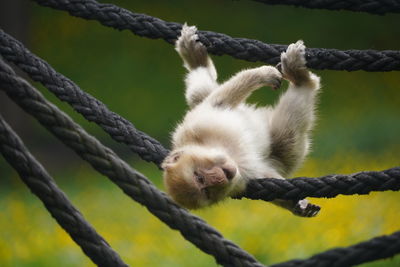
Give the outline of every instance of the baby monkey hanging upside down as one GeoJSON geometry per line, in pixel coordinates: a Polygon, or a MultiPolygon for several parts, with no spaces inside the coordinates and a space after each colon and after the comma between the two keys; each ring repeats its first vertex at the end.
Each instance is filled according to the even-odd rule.
{"type": "MultiPolygon", "coordinates": [[[[190,27],[184,24],[175,48],[183,60],[185,68],[189,71],[185,80],[186,88],[185,97],[190,109],[173,133],[173,150],[163,162],[164,180],[167,191],[175,201],[187,208],[195,209],[211,205],[229,196],[240,195],[244,190],[249,179],[266,177],[281,178],[289,176],[303,161],[309,149],[309,133],[313,125],[315,100],[320,84],[320,79],[306,68],[305,47],[302,41],[292,44],[281,55],[280,72],[276,67],[266,66],[243,70],[221,85],[217,83],[217,72],[211,59],[208,55],[205,46],[200,43],[194,26],[190,27]],[[244,103],[246,98],[255,90],[263,86],[269,86],[275,89],[279,88],[283,77],[290,82],[289,89],[281,96],[275,107],[258,107],[244,103]]],[[[304,200],[295,201],[285,200],[277,200],[272,202],[289,210],[298,216],[309,217],[315,216],[320,208],[304,200]]]]}

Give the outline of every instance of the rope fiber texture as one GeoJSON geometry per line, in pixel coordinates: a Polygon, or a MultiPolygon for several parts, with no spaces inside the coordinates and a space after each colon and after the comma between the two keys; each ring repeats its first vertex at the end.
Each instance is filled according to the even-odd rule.
{"type": "Polygon", "coordinates": [[[308,197],[321,197],[332,198],[340,194],[344,195],[363,194],[367,194],[372,191],[384,191],[391,190],[396,191],[400,190],[400,167],[396,167],[390,169],[378,172],[377,171],[361,172],[349,175],[329,175],[318,178],[308,178],[278,179],[271,178],[257,179],[252,179],[248,181],[245,193],[235,198],[246,198],[270,201],[276,199],[292,199],[296,200],[308,197]]]}
{"type": "MultiPolygon", "coordinates": [[[[15,75],[3,71],[0,76],[1,82],[9,96],[61,140],[87,161],[98,171],[108,177],[133,199],[146,206],[148,210],[173,229],[179,230],[184,237],[205,252],[214,256],[219,264],[227,266],[263,266],[249,254],[230,241],[223,238],[221,234],[197,217],[176,205],[170,198],[160,191],[145,177],[116,156],[112,151],[102,145],[94,138],[90,136],[78,125],[54,106],[46,102],[42,96],[31,86],[15,75]]],[[[0,30],[0,52],[5,59],[14,63],[31,76],[33,80],[40,82],[62,100],[70,104],[87,119],[98,124],[116,140],[128,145],[144,159],[159,164],[168,152],[160,143],[139,131],[127,120],[108,110],[104,104],[82,91],[71,81],[57,72],[48,64],[31,53],[17,41],[0,30]],[[135,140],[139,135],[141,140],[135,140]]],[[[180,33],[181,25],[176,23],[168,22],[142,14],[137,14],[110,4],[101,4],[93,0],[34,0],[41,4],[68,11],[72,15],[89,19],[99,20],[102,24],[122,30],[127,28],[137,35],[153,38],[162,38],[171,44],[180,33]]],[[[400,70],[400,52],[396,51],[351,50],[345,51],[312,48],[307,50],[308,67],[320,69],[355,70],[381,71],[400,70]]],[[[251,61],[259,60],[272,64],[278,63],[280,54],[287,47],[280,45],[268,45],[258,41],[240,38],[232,38],[226,35],[212,32],[199,32],[200,39],[208,48],[210,52],[219,55],[226,54],[251,61]]],[[[320,261],[333,263],[339,259],[333,257],[327,261],[322,252],[308,260],[290,261],[305,264],[310,261],[316,264],[320,261]]],[[[397,251],[397,246],[388,253],[387,250],[375,253],[377,260],[397,251]]],[[[382,240],[388,237],[379,237],[365,242],[367,247],[375,240],[382,240]]],[[[350,248],[335,249],[350,254],[350,248]]],[[[289,266],[290,262],[280,264],[280,266],[289,266]]],[[[327,266],[329,265],[303,265],[307,266],[327,266]]],[[[360,260],[356,256],[358,265],[360,260]]],[[[362,260],[372,258],[364,257],[362,260]]]]}
{"type": "MultiPolygon", "coordinates": [[[[94,0],[33,0],[41,5],[65,11],[74,16],[90,20],[97,20],[103,25],[115,28],[119,30],[129,30],[135,34],[144,37],[156,39],[160,38],[172,44],[180,34],[182,25],[177,23],[164,21],[160,19],[143,14],[135,13],[111,4],[105,4],[99,3],[94,0]]],[[[400,70],[400,51],[384,50],[385,51],[369,50],[347,50],[343,51],[335,49],[311,48],[307,48],[306,52],[307,66],[314,69],[325,69],[354,71],[358,70],[373,71],[389,71],[400,70]]],[[[206,46],[209,52],[218,55],[226,54],[236,58],[251,61],[261,61],[270,64],[277,64],[280,60],[280,54],[287,49],[287,45],[267,44],[260,41],[243,38],[233,38],[224,34],[206,31],[198,31],[200,41],[206,46]]]]}
{"type": "Polygon", "coordinates": [[[271,267],[343,267],[352,266],[376,260],[392,257],[400,252],[400,230],[390,235],[386,235],[374,238],[364,242],[359,243],[355,245],[344,248],[336,248],[317,254],[306,260],[294,260],[270,266],[271,267]]]}
{"type": "MultiPolygon", "coordinates": [[[[0,88],[6,91],[9,96],[28,113],[34,116],[46,128],[100,172],[107,176],[113,181],[127,194],[137,201],[147,206],[149,210],[172,228],[180,230],[183,236],[205,252],[214,256],[219,263],[226,266],[263,266],[258,262],[256,262],[252,256],[243,251],[230,241],[223,239],[221,235],[199,218],[189,214],[186,210],[179,208],[160,192],[145,178],[139,173],[132,169],[123,162],[110,150],[101,145],[97,140],[87,134],[80,126],[76,124],[66,115],[51,104],[47,102],[39,92],[21,78],[3,68],[0,68],[0,88]]],[[[318,254],[306,260],[296,260],[278,264],[279,267],[304,266],[349,266],[351,262],[357,264],[394,255],[399,250],[398,241],[398,233],[393,234],[395,235],[379,237],[348,248],[339,248],[318,254]],[[343,265],[344,259],[347,265],[343,265]],[[367,251],[368,257],[364,256],[367,251]],[[374,250],[371,254],[369,250],[374,250]]],[[[391,171],[384,171],[392,175],[391,171]]],[[[392,169],[396,171],[397,167],[392,169]]]]}
{"type": "Polygon", "coordinates": [[[213,255],[218,263],[225,266],[255,266],[259,267],[263,265],[255,260],[252,256],[229,240],[224,239],[222,235],[200,218],[191,214],[185,209],[178,206],[165,194],[157,189],[145,176],[133,169],[112,151],[104,146],[96,139],[88,134],[70,118],[55,106],[45,100],[43,96],[34,88],[21,78],[0,68],[0,88],[6,91],[7,95],[28,113],[33,116],[47,129],[65,144],[72,149],[83,159],[91,164],[94,169],[106,176],[124,191],[131,198],[145,206],[154,215],[173,229],[180,231],[184,238],[191,242],[204,252],[213,255]]]}
{"type": "Polygon", "coordinates": [[[74,110],[83,115],[89,121],[96,123],[116,141],[128,145],[131,150],[136,153],[144,160],[153,162],[159,166],[169,151],[163,147],[159,142],[146,134],[136,129],[132,123],[115,113],[109,110],[107,106],[89,94],[83,91],[72,81],[56,71],[46,62],[33,54],[18,41],[0,29],[0,53],[6,60],[15,64],[28,74],[33,80],[41,83],[61,100],[66,102],[72,106],[74,110]]]}
{"type": "MultiPolygon", "coordinates": [[[[61,100],[68,103],[88,120],[96,123],[104,129],[115,140],[129,145],[131,149],[144,159],[154,162],[158,167],[169,151],[162,146],[158,141],[138,130],[127,120],[111,111],[101,102],[80,89],[77,85],[67,78],[53,69],[48,63],[34,55],[19,42],[5,32],[0,30],[0,54],[6,59],[20,67],[23,70],[34,80],[40,82],[61,100]]],[[[276,198],[285,198],[296,199],[295,191],[298,195],[307,193],[301,190],[315,191],[312,195],[307,196],[315,196],[317,189],[320,193],[319,197],[327,197],[340,187],[343,193],[350,188],[344,188],[343,181],[343,176],[336,176],[332,175],[321,180],[313,178],[298,178],[287,180],[269,178],[261,179],[251,179],[244,194],[236,197],[237,198],[245,197],[251,199],[257,199],[269,201],[276,198]],[[328,185],[337,187],[328,192],[328,185]],[[332,185],[335,179],[337,185],[332,185]],[[321,188],[324,183],[326,188],[321,188]],[[326,195],[322,194],[326,191],[326,195]]],[[[363,181],[365,175],[360,177],[358,185],[354,184],[353,188],[358,188],[363,184],[365,191],[367,184],[363,181]]],[[[388,189],[396,190],[399,184],[393,184],[387,183],[388,189]]],[[[379,173],[370,173],[383,180],[385,176],[379,176],[379,173]]],[[[375,189],[371,187],[370,192],[379,189],[375,182],[375,189]]],[[[301,199],[305,197],[299,197],[297,199],[301,199]]],[[[372,180],[368,183],[372,184],[372,180]]]]}
{"type": "Polygon", "coordinates": [[[0,152],[6,160],[19,174],[22,180],[38,198],[42,201],[46,208],[52,216],[81,248],[86,255],[95,263],[99,266],[128,266],[123,262],[119,256],[109,245],[84,218],[80,212],[75,208],[64,193],[58,188],[53,179],[42,166],[29,152],[20,139],[0,115],[0,152]]]}
{"type": "Polygon", "coordinates": [[[386,13],[400,13],[400,1],[398,0],[337,0],[253,0],[255,1],[270,5],[292,5],[298,7],[303,7],[313,9],[343,10],[347,10],[359,12],[367,12],[373,14],[377,14],[382,15],[386,13]]]}

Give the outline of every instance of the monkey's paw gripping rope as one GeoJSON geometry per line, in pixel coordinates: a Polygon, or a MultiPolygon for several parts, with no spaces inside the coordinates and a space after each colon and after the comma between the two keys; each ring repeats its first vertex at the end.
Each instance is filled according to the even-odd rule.
{"type": "MultiPolygon", "coordinates": [[[[49,102],[31,85],[19,76],[4,62],[0,61],[0,86],[14,102],[35,118],[55,136],[118,186],[131,198],[145,206],[153,214],[203,251],[215,257],[217,263],[226,266],[263,266],[255,258],[224,237],[201,219],[178,206],[167,196],[156,188],[148,179],[125,163],[113,152],[87,133],[69,117],[49,102]]],[[[111,111],[97,99],[81,90],[75,83],[53,69],[48,63],[31,53],[19,42],[4,32],[0,30],[0,55],[9,62],[13,63],[30,76],[32,80],[40,82],[60,99],[68,103],[88,120],[96,123],[114,139],[127,145],[142,158],[159,166],[169,151],[156,140],[138,130],[126,119],[111,111]]],[[[39,197],[51,214],[92,261],[99,266],[127,266],[118,255],[72,205],[47,172],[29,152],[20,139],[0,116],[0,151],[5,158],[17,171],[22,179],[35,195],[39,197]]],[[[270,200],[277,199],[301,199],[308,196],[317,197],[333,197],[339,194],[366,194],[373,191],[400,190],[400,166],[380,172],[365,172],[348,175],[331,175],[319,178],[296,178],[289,180],[268,178],[251,180],[248,184],[246,192],[237,198],[244,197],[254,199],[270,200]]],[[[93,0],[33,0],[40,4],[67,11],[72,15],[88,19],[97,20],[103,24],[120,30],[127,29],[138,35],[153,38],[161,38],[172,44],[179,34],[182,25],[135,13],[110,4],[101,4],[93,0]]],[[[315,255],[307,260],[295,260],[279,264],[274,266],[347,266],[392,256],[400,252],[400,233],[396,232],[391,235],[379,237],[345,248],[337,248],[315,255]]],[[[310,49],[306,52],[310,68],[325,69],[383,71],[400,70],[400,53],[396,51],[378,51],[310,49]]],[[[287,46],[270,45],[254,40],[239,38],[233,38],[223,34],[210,32],[200,32],[198,36],[212,54],[227,54],[235,57],[252,61],[259,60],[274,64],[279,60],[279,55],[287,46]]]]}

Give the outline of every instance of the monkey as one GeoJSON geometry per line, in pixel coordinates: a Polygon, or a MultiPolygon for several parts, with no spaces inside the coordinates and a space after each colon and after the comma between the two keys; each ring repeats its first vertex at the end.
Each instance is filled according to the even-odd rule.
{"type": "MultiPolygon", "coordinates": [[[[281,62],[275,67],[266,65],[255,68],[242,70],[220,85],[217,81],[217,72],[213,62],[209,56],[206,48],[199,40],[196,26],[189,26],[185,23],[175,44],[175,49],[183,60],[183,64],[188,72],[185,78],[185,98],[189,108],[183,119],[176,127],[172,134],[172,150],[162,163],[164,184],[168,193],[178,204],[189,209],[197,209],[214,204],[229,196],[236,196],[243,192],[249,179],[270,177],[283,179],[293,173],[301,164],[309,151],[310,143],[310,133],[315,120],[315,107],[316,97],[320,88],[320,78],[306,68],[305,45],[301,40],[289,45],[286,51],[281,53],[281,62]],[[252,92],[265,85],[277,90],[281,85],[282,78],[289,81],[289,86],[274,106],[258,107],[245,102],[252,92]]],[[[273,203],[290,211],[297,216],[308,217],[316,216],[321,208],[304,199],[295,201],[277,199],[273,203]]]]}

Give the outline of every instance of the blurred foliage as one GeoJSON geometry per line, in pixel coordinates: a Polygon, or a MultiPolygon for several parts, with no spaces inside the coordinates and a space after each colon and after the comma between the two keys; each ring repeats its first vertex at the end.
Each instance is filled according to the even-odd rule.
{"type": "MultiPolygon", "coordinates": [[[[32,14],[28,47],[36,54],[47,61],[58,71],[73,80],[84,90],[105,103],[112,110],[133,122],[138,128],[168,145],[169,133],[185,112],[183,85],[184,69],[172,46],[161,40],[152,40],[135,36],[128,31],[119,32],[95,22],[72,17],[66,13],[38,6],[28,1],[32,14]]],[[[399,192],[388,192],[361,196],[339,197],[329,200],[314,200],[324,208],[321,215],[313,219],[301,219],[263,202],[243,200],[239,201],[229,200],[215,207],[196,212],[230,239],[257,257],[262,263],[269,264],[296,258],[303,258],[336,246],[347,246],[378,235],[392,233],[400,228],[399,192]]],[[[385,73],[318,71],[323,83],[320,103],[318,124],[314,134],[313,150],[305,167],[295,175],[318,176],[333,173],[351,173],[364,170],[380,170],[399,165],[400,107],[399,72],[385,73]]],[[[256,39],[269,43],[287,44],[302,38],[308,47],[319,47],[343,49],[387,49],[400,50],[399,15],[376,16],[360,13],[311,10],[290,7],[269,6],[251,1],[209,0],[199,2],[178,0],[159,1],[112,1],[135,12],[148,14],[166,20],[197,25],[199,29],[225,33],[232,36],[256,39]]],[[[56,140],[37,124],[32,123],[36,133],[27,142],[35,155],[36,143],[47,148],[45,155],[39,154],[39,159],[48,167],[62,188],[85,216],[131,266],[214,266],[213,258],[201,252],[130,199],[73,155],[63,160],[67,151],[55,149],[56,140]]],[[[0,176],[4,177],[0,187],[0,266],[91,266],[92,264],[50,216],[40,203],[22,184],[13,170],[0,157],[0,176]]],[[[113,148],[162,188],[160,172],[152,165],[140,163],[125,147],[116,144],[94,124],[88,122],[36,83],[46,96],[107,145],[113,148]]],[[[221,81],[243,68],[255,67],[261,64],[242,61],[225,56],[214,58],[221,81]]],[[[279,94],[263,87],[250,98],[253,103],[273,104],[279,94]]],[[[364,266],[400,266],[400,259],[398,255],[395,259],[368,264],[364,266]]]]}
{"type": "MultiPolygon", "coordinates": [[[[383,193],[373,193],[367,196],[342,196],[331,199],[310,199],[315,203],[322,206],[322,212],[315,218],[297,218],[287,211],[261,201],[241,200],[227,200],[216,206],[195,212],[218,230],[228,239],[233,241],[252,254],[265,265],[297,258],[305,258],[334,247],[351,245],[380,235],[392,233],[399,230],[400,215],[399,196],[398,192],[387,192],[383,193]]],[[[213,258],[205,254],[153,216],[143,207],[134,202],[106,179],[85,168],[67,170],[56,178],[60,186],[88,220],[130,266],[216,266],[213,258]]],[[[0,266],[93,266],[90,260],[83,254],[79,248],[49,215],[41,203],[23,187],[14,174],[16,183],[0,190],[0,208],[3,214],[0,227],[0,266]]],[[[297,175],[318,176],[333,172],[346,173],[368,169],[384,169],[399,164],[392,151],[376,157],[368,157],[363,154],[351,153],[336,156],[328,160],[310,159],[297,175]]],[[[391,259],[379,261],[363,265],[369,267],[400,266],[400,255],[391,259]]],[[[152,168],[140,166],[141,171],[156,181],[160,181],[160,173],[152,168]]]]}

